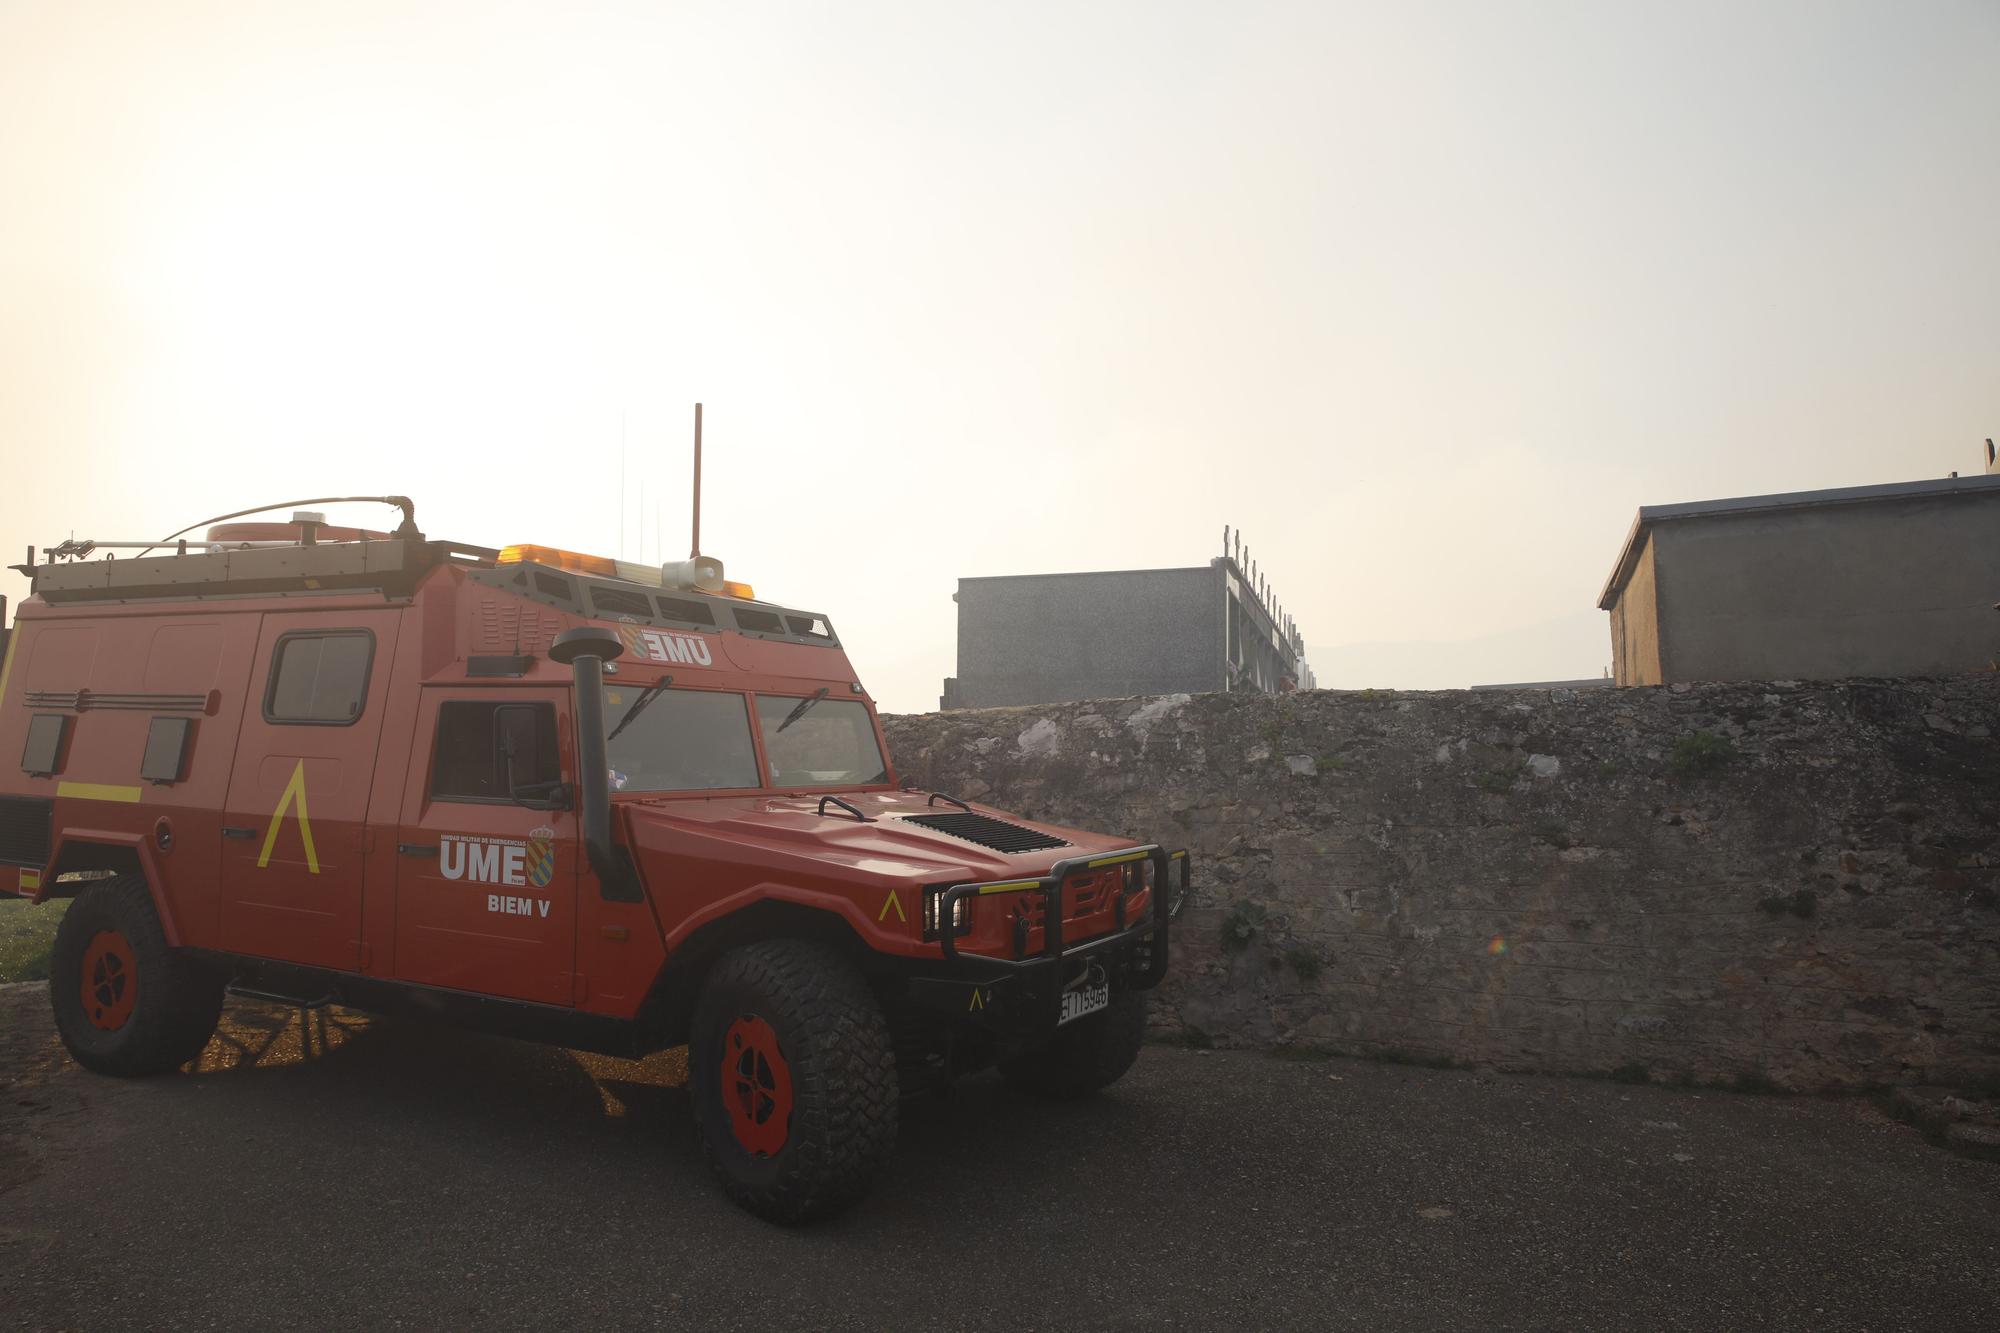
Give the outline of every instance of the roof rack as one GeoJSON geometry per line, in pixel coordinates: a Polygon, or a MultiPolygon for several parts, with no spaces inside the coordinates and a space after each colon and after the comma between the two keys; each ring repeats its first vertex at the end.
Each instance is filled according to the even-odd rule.
{"type": "Polygon", "coordinates": [[[423,572],[445,561],[490,565],[494,550],[438,541],[389,538],[362,541],[235,547],[135,558],[81,559],[15,567],[31,578],[33,591],[51,604],[76,601],[363,589],[406,592],[423,572]]]}

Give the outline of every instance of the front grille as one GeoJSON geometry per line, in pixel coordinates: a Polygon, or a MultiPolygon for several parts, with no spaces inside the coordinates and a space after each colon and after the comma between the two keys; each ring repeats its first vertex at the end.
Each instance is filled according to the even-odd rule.
{"type": "Polygon", "coordinates": [[[47,798],[0,796],[0,863],[40,868],[46,864],[49,855],[53,802],[47,798]]]}
{"type": "Polygon", "coordinates": [[[980,814],[956,813],[909,816],[904,822],[918,825],[1004,853],[1019,853],[1071,846],[1068,842],[1037,831],[980,814]]]}
{"type": "Polygon", "coordinates": [[[1109,870],[1072,876],[1065,883],[1065,916],[1081,916],[1093,913],[1105,905],[1123,873],[1122,867],[1109,870]]]}
{"type": "MultiPolygon", "coordinates": [[[[1093,915],[1109,906],[1124,874],[1122,867],[1099,871],[1082,871],[1066,877],[1063,883],[1063,914],[1066,921],[1093,915]]],[[[1039,893],[1021,893],[1019,897],[1019,911],[1027,920],[1031,929],[1040,929],[1043,916],[1043,901],[1039,893]]]]}

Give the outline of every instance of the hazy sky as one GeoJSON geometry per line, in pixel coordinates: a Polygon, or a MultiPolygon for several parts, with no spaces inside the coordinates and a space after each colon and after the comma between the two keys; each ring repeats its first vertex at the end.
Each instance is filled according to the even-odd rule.
{"type": "Polygon", "coordinates": [[[433,535],[619,552],[621,429],[629,450],[622,553],[684,555],[690,404],[708,404],[706,547],[767,596],[829,613],[885,706],[930,708],[953,661],[958,576],[1204,563],[1237,524],[1316,650],[1366,643],[1367,685],[1431,686],[1600,672],[1610,653],[1595,599],[1638,504],[1973,472],[2000,425],[2000,2],[1644,4],[739,4],[0,2],[0,555],[69,535],[147,539],[222,510],[319,493],[407,492],[433,535]],[[1490,663],[1420,640],[1511,644],[1490,663]]]}

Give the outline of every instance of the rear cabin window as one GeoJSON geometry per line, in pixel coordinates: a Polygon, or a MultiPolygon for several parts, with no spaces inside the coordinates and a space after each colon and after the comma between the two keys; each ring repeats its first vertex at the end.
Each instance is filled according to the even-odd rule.
{"type": "Polygon", "coordinates": [[[150,722],[140,769],[141,777],[150,782],[164,785],[179,782],[185,777],[187,755],[195,721],[189,718],[153,717],[150,722]]]}
{"type": "Polygon", "coordinates": [[[606,588],[593,586],[590,591],[593,614],[605,618],[628,616],[650,619],[654,613],[650,598],[645,594],[619,589],[606,588]]]}
{"type": "Polygon", "coordinates": [[[285,635],[277,642],[263,714],[272,723],[334,725],[348,725],[360,717],[364,703],[374,643],[373,635],[365,631],[285,635]]]}
{"type": "Polygon", "coordinates": [[[752,632],[781,634],[785,632],[784,622],[777,613],[739,607],[734,609],[734,616],[740,629],[752,632]]]}
{"type": "Polygon", "coordinates": [[[498,700],[441,703],[439,711],[429,794],[436,800],[508,802],[523,794],[546,798],[560,779],[555,710],[551,704],[498,700]]]}
{"type": "Polygon", "coordinates": [[[823,618],[807,615],[786,615],[785,620],[786,626],[794,635],[831,639],[831,629],[823,618]]]}
{"type": "Polygon", "coordinates": [[[712,626],[716,623],[712,609],[704,603],[689,599],[660,596],[657,600],[660,616],[665,619],[712,626]]]}
{"type": "Polygon", "coordinates": [[[30,720],[21,766],[24,771],[34,776],[47,776],[59,773],[62,767],[63,754],[71,720],[66,714],[35,714],[30,720]]]}

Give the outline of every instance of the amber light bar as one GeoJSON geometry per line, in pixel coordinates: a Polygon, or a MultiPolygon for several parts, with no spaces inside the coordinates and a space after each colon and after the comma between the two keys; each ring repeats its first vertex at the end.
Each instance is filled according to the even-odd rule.
{"type": "Polygon", "coordinates": [[[533,563],[575,572],[607,577],[630,577],[625,571],[627,563],[608,558],[530,544],[515,544],[502,548],[497,558],[499,564],[533,563]]]}
{"type": "MultiPolygon", "coordinates": [[[[496,563],[503,565],[530,563],[586,575],[615,578],[652,587],[680,586],[679,582],[670,586],[660,567],[532,544],[513,544],[501,548],[496,563]]],[[[707,590],[738,599],[755,600],[752,585],[737,581],[717,580],[718,586],[707,590]]],[[[720,573],[720,564],[716,561],[715,570],[720,573]]]]}

